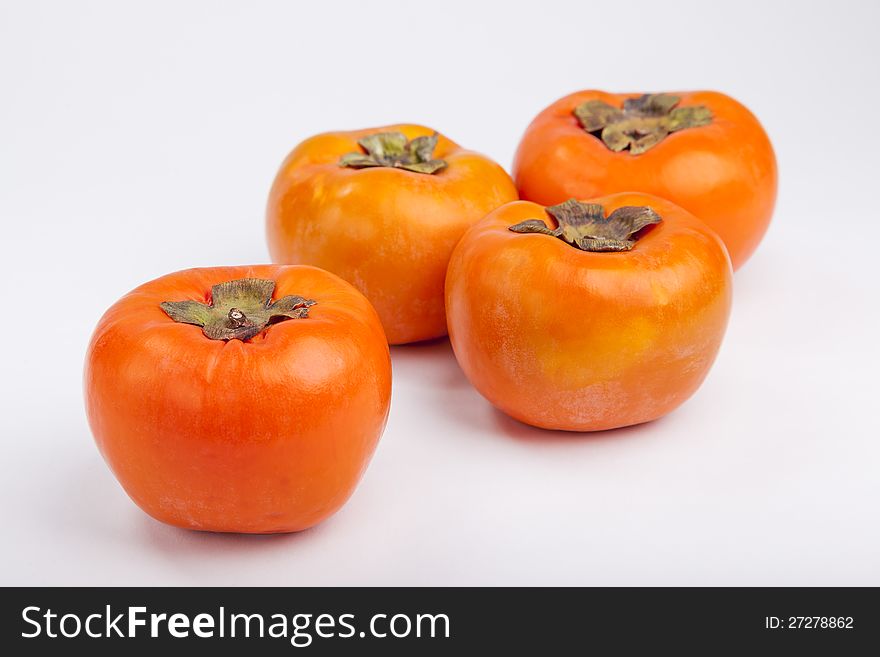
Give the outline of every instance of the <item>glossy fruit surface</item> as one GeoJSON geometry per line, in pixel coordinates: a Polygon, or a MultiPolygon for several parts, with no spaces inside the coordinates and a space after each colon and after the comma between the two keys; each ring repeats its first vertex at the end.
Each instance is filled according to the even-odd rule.
{"type": "Polygon", "coordinates": [[[732,272],[728,255],[719,238],[704,223],[667,200],[641,194],[620,194],[591,200],[609,214],[621,208],[648,208],[663,220],[642,229],[630,251],[589,253],[553,235],[514,233],[509,227],[538,220],[551,229],[558,223],[542,205],[524,201],[509,203],[493,212],[467,232],[452,255],[446,285],[446,297],[450,339],[458,362],[475,388],[495,406],[520,421],[543,428],[582,431],[610,429],[653,420],[670,412],[691,396],[705,378],[721,344],[730,311],[732,272]]]}
{"type": "MultiPolygon", "coordinates": [[[[170,274],[142,285],[119,300],[101,317],[88,349],[84,379],[86,409],[94,438],[105,460],[133,501],[157,520],[181,527],[211,531],[264,533],[297,531],[316,524],[337,510],[351,494],[367,466],[384,427],[390,404],[391,369],[387,342],[375,311],[358,291],[334,275],[312,267],[264,266],[193,269],[170,274]],[[238,300],[233,308],[224,308],[218,292],[230,281],[261,284],[266,298],[258,300],[260,307],[277,308],[266,326],[247,339],[212,339],[198,326],[173,319],[170,314],[190,312],[203,319],[215,310],[243,326],[259,313],[238,300]],[[284,317],[279,309],[284,299],[298,300],[302,302],[289,304],[284,317]]],[[[220,326],[220,331],[235,330],[232,323],[220,326]]]]}
{"type": "Polygon", "coordinates": [[[666,198],[705,221],[721,237],[728,249],[735,269],[741,266],[753,253],[766,231],[772,216],[777,190],[777,168],[773,148],[763,127],[747,108],[729,96],[712,91],[674,92],[667,95],[680,98],[675,109],[705,108],[711,117],[707,124],[671,132],[639,154],[633,154],[633,145],[616,144],[624,150],[614,151],[602,140],[600,131],[588,132],[575,114],[576,109],[588,103],[601,103],[618,109],[639,98],[641,94],[614,94],[591,90],[574,93],[559,100],[541,112],[526,130],[515,157],[514,175],[521,198],[546,205],[560,203],[570,198],[588,198],[628,191],[638,191],[666,198]]]}
{"type": "Polygon", "coordinates": [[[332,271],[360,289],[375,306],[392,345],[444,336],[446,329],[442,287],[450,253],[466,229],[496,207],[517,198],[515,187],[507,173],[496,163],[482,155],[466,150],[439,134],[431,156],[445,165],[427,174],[394,166],[341,166],[341,159],[365,152],[359,141],[381,134],[399,134],[410,140],[430,137],[435,131],[419,125],[397,125],[367,130],[320,134],[299,144],[284,161],[272,187],[267,210],[267,233],[270,252],[274,262],[313,265],[332,271]]]}

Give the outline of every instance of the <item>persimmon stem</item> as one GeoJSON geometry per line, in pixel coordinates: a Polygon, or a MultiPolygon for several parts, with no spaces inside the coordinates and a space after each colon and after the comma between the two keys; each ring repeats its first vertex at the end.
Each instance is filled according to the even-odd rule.
{"type": "Polygon", "coordinates": [[[640,237],[639,232],[647,226],[661,222],[662,218],[652,208],[636,206],[626,206],[618,208],[605,218],[603,205],[586,203],[571,199],[564,203],[546,208],[547,213],[557,221],[557,227],[551,230],[542,219],[530,219],[509,227],[511,231],[519,233],[538,233],[558,238],[583,251],[600,252],[630,251],[640,237]]]}
{"type": "Polygon", "coordinates": [[[274,281],[262,279],[239,279],[212,286],[210,305],[191,300],[161,303],[160,307],[173,321],[200,326],[205,336],[211,339],[227,341],[233,339],[246,340],[255,336],[272,324],[289,319],[308,318],[309,308],[317,302],[297,295],[286,296],[271,303],[275,287],[274,281]]]}
{"type": "Polygon", "coordinates": [[[365,136],[357,142],[365,152],[347,153],[340,158],[339,165],[343,167],[358,168],[384,167],[397,168],[421,174],[434,174],[445,168],[447,164],[445,160],[434,158],[433,153],[438,140],[438,134],[419,137],[409,141],[402,132],[385,132],[365,136]]]}
{"type": "Polygon", "coordinates": [[[247,321],[246,315],[240,310],[236,308],[231,308],[228,314],[228,317],[230,321],[230,325],[234,328],[244,325],[247,321]]]}
{"type": "Polygon", "coordinates": [[[632,155],[638,155],[656,146],[672,132],[708,125],[713,119],[711,111],[705,106],[678,107],[680,97],[667,94],[646,94],[639,97],[625,100],[621,109],[599,100],[591,100],[578,105],[573,112],[585,131],[601,139],[610,150],[618,152],[628,149],[632,155]]]}

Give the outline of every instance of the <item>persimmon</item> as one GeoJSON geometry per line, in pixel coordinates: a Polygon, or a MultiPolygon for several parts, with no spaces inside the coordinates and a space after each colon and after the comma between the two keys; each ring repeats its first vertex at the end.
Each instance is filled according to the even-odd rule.
{"type": "Polygon", "coordinates": [[[391,344],[400,344],[443,336],[446,332],[443,291],[446,268],[453,248],[466,229],[494,208],[517,198],[516,188],[507,173],[488,157],[466,150],[427,127],[416,125],[395,125],[373,129],[321,134],[300,142],[283,163],[271,189],[267,210],[267,236],[271,255],[274,262],[313,265],[332,271],[360,289],[375,306],[391,344]]]}
{"type": "Polygon", "coordinates": [[[388,345],[375,310],[355,288],[332,274],[310,266],[265,266],[192,269],[170,274],[138,287],[114,304],[99,321],[88,350],[84,380],[87,415],[99,450],[130,498],[152,517],[175,526],[223,532],[271,533],[304,530],[332,514],[349,498],[366,467],[383,430],[389,412],[391,375],[388,345]]]}
{"type": "Polygon", "coordinates": [[[580,431],[604,430],[650,421],[671,412],[693,394],[707,374],[721,343],[730,311],[732,271],[727,251],[718,236],[697,218],[667,200],[645,194],[623,193],[583,202],[572,200],[549,208],[522,200],[503,205],[469,230],[453,252],[447,276],[446,299],[450,340],[459,364],[476,389],[495,406],[516,419],[541,428],[580,431]]]}
{"type": "Polygon", "coordinates": [[[777,167],[772,145],[760,123],[746,107],[724,94],[708,91],[662,94],[613,94],[589,89],[566,96],[542,111],[528,127],[515,155],[514,175],[521,198],[546,205],[628,191],[638,191],[669,199],[706,222],[721,237],[729,251],[735,270],[751,256],[765,233],[773,213],[777,188],[777,167]]]}

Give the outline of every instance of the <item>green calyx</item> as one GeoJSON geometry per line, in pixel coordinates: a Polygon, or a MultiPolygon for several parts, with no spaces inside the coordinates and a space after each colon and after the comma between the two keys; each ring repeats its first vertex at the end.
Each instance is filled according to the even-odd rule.
{"type": "Polygon", "coordinates": [[[685,129],[709,125],[713,118],[710,109],[704,106],[677,107],[681,99],[677,96],[665,94],[645,94],[640,97],[625,100],[622,109],[599,100],[591,100],[578,105],[573,112],[585,131],[599,137],[611,151],[619,152],[628,149],[632,155],[640,154],[654,147],[670,134],[685,129]]]}
{"type": "Polygon", "coordinates": [[[561,204],[549,207],[545,210],[557,221],[557,228],[551,229],[541,219],[530,219],[509,227],[511,231],[518,233],[538,233],[558,238],[580,250],[594,252],[613,252],[628,251],[632,249],[639,237],[638,233],[648,225],[660,223],[662,219],[652,208],[637,206],[627,206],[616,209],[606,218],[603,206],[598,204],[583,203],[573,198],[561,204]]]}
{"type": "Polygon", "coordinates": [[[438,140],[437,132],[430,136],[418,137],[410,141],[401,132],[385,132],[365,136],[357,142],[365,152],[354,152],[343,155],[339,161],[339,166],[354,168],[386,167],[397,168],[421,174],[434,174],[447,167],[447,162],[441,159],[436,159],[432,156],[438,140]]]}
{"type": "Polygon", "coordinates": [[[160,307],[175,322],[191,324],[202,327],[204,335],[210,339],[227,341],[233,339],[246,340],[255,336],[271,325],[285,320],[308,318],[309,308],[317,302],[297,295],[290,295],[271,302],[275,287],[274,281],[262,279],[239,279],[212,286],[211,305],[192,300],[160,303],[160,307]]]}

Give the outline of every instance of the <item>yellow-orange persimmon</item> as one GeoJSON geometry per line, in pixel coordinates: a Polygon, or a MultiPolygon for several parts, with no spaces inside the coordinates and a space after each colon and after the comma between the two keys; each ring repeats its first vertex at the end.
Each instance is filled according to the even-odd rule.
{"type": "Polygon", "coordinates": [[[777,169],[773,148],[762,126],[746,107],[724,94],[707,91],[648,95],[608,93],[592,90],[578,92],[560,99],[541,112],[528,127],[516,153],[513,173],[522,198],[547,205],[627,191],[638,191],[667,198],[702,219],[720,236],[728,248],[735,270],[745,262],[759,244],[771,220],[777,189],[777,169]]]}
{"type": "Polygon", "coordinates": [[[467,232],[453,253],[445,286],[450,339],[458,362],[477,390],[498,408],[520,421],[543,428],[579,431],[601,430],[641,423],[663,416],[689,398],[706,376],[720,346],[729,315],[732,272],[728,254],[717,235],[697,218],[670,202],[650,195],[624,193],[582,202],[570,201],[550,208],[520,200],[496,209],[467,232]]]}
{"type": "Polygon", "coordinates": [[[267,211],[267,233],[270,252],[274,262],[313,265],[332,271],[359,288],[375,306],[392,345],[428,339],[446,334],[443,294],[445,272],[452,249],[467,228],[495,208],[518,197],[513,182],[499,165],[482,155],[465,150],[427,127],[415,125],[394,125],[375,129],[321,134],[305,140],[292,151],[280,168],[271,190],[267,211]]]}
{"type": "Polygon", "coordinates": [[[384,427],[390,404],[391,369],[387,342],[374,309],[357,290],[333,274],[311,267],[264,266],[194,269],[171,274],[142,285],[119,300],[101,317],[88,350],[84,381],[88,417],[98,448],[133,502],[156,519],[180,527],[212,531],[262,533],[297,531],[312,526],[336,511],[352,493],[368,463],[384,427]]]}

